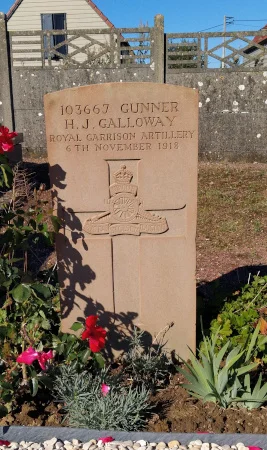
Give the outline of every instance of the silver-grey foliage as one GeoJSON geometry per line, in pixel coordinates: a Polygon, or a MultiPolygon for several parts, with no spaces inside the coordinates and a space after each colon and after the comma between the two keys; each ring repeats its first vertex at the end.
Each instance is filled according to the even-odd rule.
{"type": "Polygon", "coordinates": [[[123,386],[114,380],[114,385],[111,378],[106,378],[107,373],[105,371],[95,376],[88,372],[77,373],[73,367],[69,366],[62,366],[58,375],[56,376],[54,384],[54,391],[56,399],[64,403],[67,416],[70,426],[75,427],[95,429],[102,429],[132,431],[140,430],[144,425],[149,414],[150,407],[148,402],[149,396],[149,390],[143,386],[137,389],[127,386],[123,386]],[[110,391],[105,397],[101,391],[101,385],[104,381],[110,385],[110,391]]]}
{"type": "Polygon", "coordinates": [[[153,389],[161,386],[168,378],[174,367],[172,362],[164,347],[165,346],[164,339],[165,335],[169,328],[168,326],[165,332],[153,345],[146,348],[143,342],[144,332],[134,328],[133,333],[130,338],[130,347],[128,352],[124,355],[122,363],[123,363],[124,369],[133,379],[136,383],[143,382],[148,387],[153,389]]]}

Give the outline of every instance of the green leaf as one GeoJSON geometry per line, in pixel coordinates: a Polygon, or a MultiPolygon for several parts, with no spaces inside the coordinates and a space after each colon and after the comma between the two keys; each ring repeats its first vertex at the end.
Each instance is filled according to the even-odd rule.
{"type": "Polygon", "coordinates": [[[214,356],[213,365],[214,374],[215,378],[217,376],[220,365],[221,364],[227,350],[230,343],[229,340],[222,348],[217,355],[214,356]]]}
{"type": "Polygon", "coordinates": [[[9,392],[2,392],[1,396],[1,400],[5,402],[6,403],[7,403],[11,402],[14,397],[14,393],[12,392],[13,393],[9,392]]]}
{"type": "Polygon", "coordinates": [[[77,331],[81,329],[82,328],[84,328],[84,325],[83,324],[79,322],[75,322],[75,324],[74,322],[70,329],[74,331],[77,331]]]}
{"type": "Polygon", "coordinates": [[[40,382],[46,387],[50,389],[54,388],[53,387],[53,382],[51,378],[47,375],[43,375],[38,377],[39,378],[39,382],[40,382]]]}
{"type": "Polygon", "coordinates": [[[49,287],[41,283],[36,283],[32,285],[32,287],[37,294],[41,294],[45,299],[47,299],[51,297],[51,292],[49,287]]]}
{"type": "Polygon", "coordinates": [[[72,361],[76,359],[77,358],[77,354],[73,352],[71,353],[69,353],[67,357],[68,361],[72,361]]]}
{"type": "Polygon", "coordinates": [[[46,316],[44,312],[44,311],[41,310],[40,309],[39,314],[42,318],[46,320],[46,316]]]}
{"type": "Polygon", "coordinates": [[[85,365],[91,355],[91,351],[89,348],[85,350],[82,355],[82,361],[85,365]]]}
{"type": "Polygon", "coordinates": [[[37,216],[36,221],[38,225],[41,221],[42,221],[44,217],[43,213],[39,213],[37,216]]]}
{"type": "Polygon", "coordinates": [[[100,353],[95,353],[94,355],[95,359],[98,364],[98,365],[100,368],[104,368],[105,366],[105,361],[103,357],[100,353]]]}
{"type": "Polygon", "coordinates": [[[37,377],[37,373],[35,369],[31,366],[27,366],[27,369],[30,375],[30,376],[32,379],[37,377]]]}
{"type": "Polygon", "coordinates": [[[1,387],[6,390],[13,390],[13,388],[12,384],[4,381],[2,382],[1,383],[1,387]]]}
{"type": "Polygon", "coordinates": [[[65,349],[64,343],[61,343],[61,345],[60,343],[56,349],[58,354],[61,355],[64,353],[64,347],[65,349]]]}
{"type": "Polygon", "coordinates": [[[5,186],[10,187],[9,180],[9,178],[7,174],[7,168],[8,166],[4,164],[1,164],[0,167],[2,171],[4,183],[5,186]]]}
{"type": "Polygon", "coordinates": [[[238,351],[240,351],[239,347],[235,347],[229,354],[226,359],[226,362],[224,367],[225,368],[221,369],[226,371],[232,367],[244,354],[244,350],[240,352],[238,351]]]}
{"type": "Polygon", "coordinates": [[[46,330],[50,330],[51,328],[50,322],[46,319],[44,319],[41,324],[42,328],[46,330]]]}
{"type": "Polygon", "coordinates": [[[257,368],[258,364],[257,362],[253,363],[252,363],[237,369],[237,374],[238,376],[243,375],[247,373],[256,368],[257,368]]]}
{"type": "Polygon", "coordinates": [[[11,291],[13,296],[14,300],[18,302],[22,302],[27,300],[30,298],[31,294],[31,290],[29,286],[25,284],[20,284],[11,291]]]}
{"type": "Polygon", "coordinates": [[[53,227],[55,232],[58,232],[62,225],[61,224],[60,219],[56,216],[51,216],[51,219],[53,227]]]}
{"type": "Polygon", "coordinates": [[[35,396],[37,394],[38,390],[38,381],[37,377],[35,377],[31,379],[32,385],[32,396],[35,396]]]}
{"type": "Polygon", "coordinates": [[[226,387],[229,380],[229,376],[228,371],[220,371],[220,372],[218,376],[218,393],[221,395],[226,387]]]}
{"type": "Polygon", "coordinates": [[[8,410],[4,405],[0,405],[0,418],[2,418],[8,414],[8,410]]]}
{"type": "Polygon", "coordinates": [[[257,340],[260,328],[260,323],[258,323],[256,328],[252,336],[247,352],[245,362],[246,362],[250,359],[257,340]]]}
{"type": "Polygon", "coordinates": [[[0,335],[1,337],[5,337],[7,335],[8,327],[6,326],[0,326],[0,335]]]}

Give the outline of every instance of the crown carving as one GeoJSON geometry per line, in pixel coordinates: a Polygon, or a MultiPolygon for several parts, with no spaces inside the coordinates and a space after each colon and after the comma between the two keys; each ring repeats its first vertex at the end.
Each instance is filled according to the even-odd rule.
{"type": "Polygon", "coordinates": [[[110,195],[113,196],[118,193],[124,192],[133,194],[135,196],[137,193],[137,186],[131,184],[131,181],[133,177],[133,173],[129,170],[126,169],[126,165],[122,165],[120,169],[112,175],[115,181],[115,184],[110,185],[110,195]]]}
{"type": "Polygon", "coordinates": [[[114,178],[115,182],[120,184],[125,183],[130,183],[132,179],[133,175],[133,174],[131,171],[127,170],[125,165],[122,165],[119,171],[115,172],[114,174],[114,178]]]}

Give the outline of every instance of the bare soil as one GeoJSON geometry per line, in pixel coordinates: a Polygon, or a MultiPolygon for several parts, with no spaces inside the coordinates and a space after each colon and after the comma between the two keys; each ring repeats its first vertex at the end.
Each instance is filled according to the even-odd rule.
{"type": "MultiPolygon", "coordinates": [[[[266,245],[267,223],[267,164],[215,163],[199,163],[198,203],[198,222],[196,243],[197,253],[197,268],[196,272],[198,299],[198,318],[201,314],[207,330],[210,320],[217,315],[222,299],[244,285],[253,274],[259,273],[263,275],[267,274],[267,249],[266,245]]],[[[192,432],[196,431],[224,433],[266,433],[267,409],[263,408],[252,412],[242,409],[222,409],[211,403],[205,403],[189,397],[187,393],[181,386],[180,375],[175,375],[167,388],[159,391],[153,398],[155,409],[152,417],[147,426],[147,430],[152,431],[192,432]]],[[[30,400],[25,404],[19,405],[15,412],[0,421],[0,425],[33,425],[60,426],[62,415],[58,404],[30,400]]],[[[42,198],[50,202],[48,168],[45,159],[41,160],[28,160],[25,164],[36,173],[36,186],[42,188],[42,198]]],[[[55,252],[47,255],[42,267],[52,266],[56,261],[55,252]]]]}
{"type": "Polygon", "coordinates": [[[166,389],[158,392],[153,401],[157,402],[157,411],[148,423],[147,430],[153,432],[198,432],[221,433],[266,433],[267,408],[262,408],[257,410],[251,411],[244,409],[233,408],[223,409],[211,402],[204,403],[189,396],[185,389],[181,387],[180,375],[175,375],[170,384],[166,389]]]}
{"type": "MultiPolygon", "coordinates": [[[[251,411],[244,409],[232,408],[224,409],[217,406],[213,403],[206,403],[189,397],[187,392],[181,386],[181,380],[179,375],[175,375],[166,389],[159,390],[156,395],[152,398],[153,404],[152,416],[145,429],[151,432],[198,432],[221,433],[253,433],[266,434],[267,408],[261,408],[257,410],[251,411]]],[[[20,425],[27,426],[68,426],[67,422],[61,422],[64,416],[62,412],[62,405],[51,402],[42,402],[29,399],[29,401],[17,406],[17,410],[0,420],[0,426],[20,425]]]]}

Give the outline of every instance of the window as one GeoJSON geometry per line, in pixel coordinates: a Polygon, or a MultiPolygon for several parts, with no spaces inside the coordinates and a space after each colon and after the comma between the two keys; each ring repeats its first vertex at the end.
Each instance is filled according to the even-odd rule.
{"type": "MultiPolygon", "coordinates": [[[[41,18],[42,28],[43,31],[49,30],[66,30],[66,13],[57,13],[55,14],[41,14],[41,18]]],[[[60,35],[51,35],[50,40],[50,48],[55,46],[65,41],[67,36],[64,34],[60,35]]],[[[44,55],[45,59],[48,59],[48,51],[49,47],[48,36],[44,36],[44,55]]],[[[67,44],[61,46],[56,49],[57,52],[63,55],[67,55],[67,44]]],[[[60,56],[52,53],[51,56],[52,59],[60,59],[60,56]]]]}

